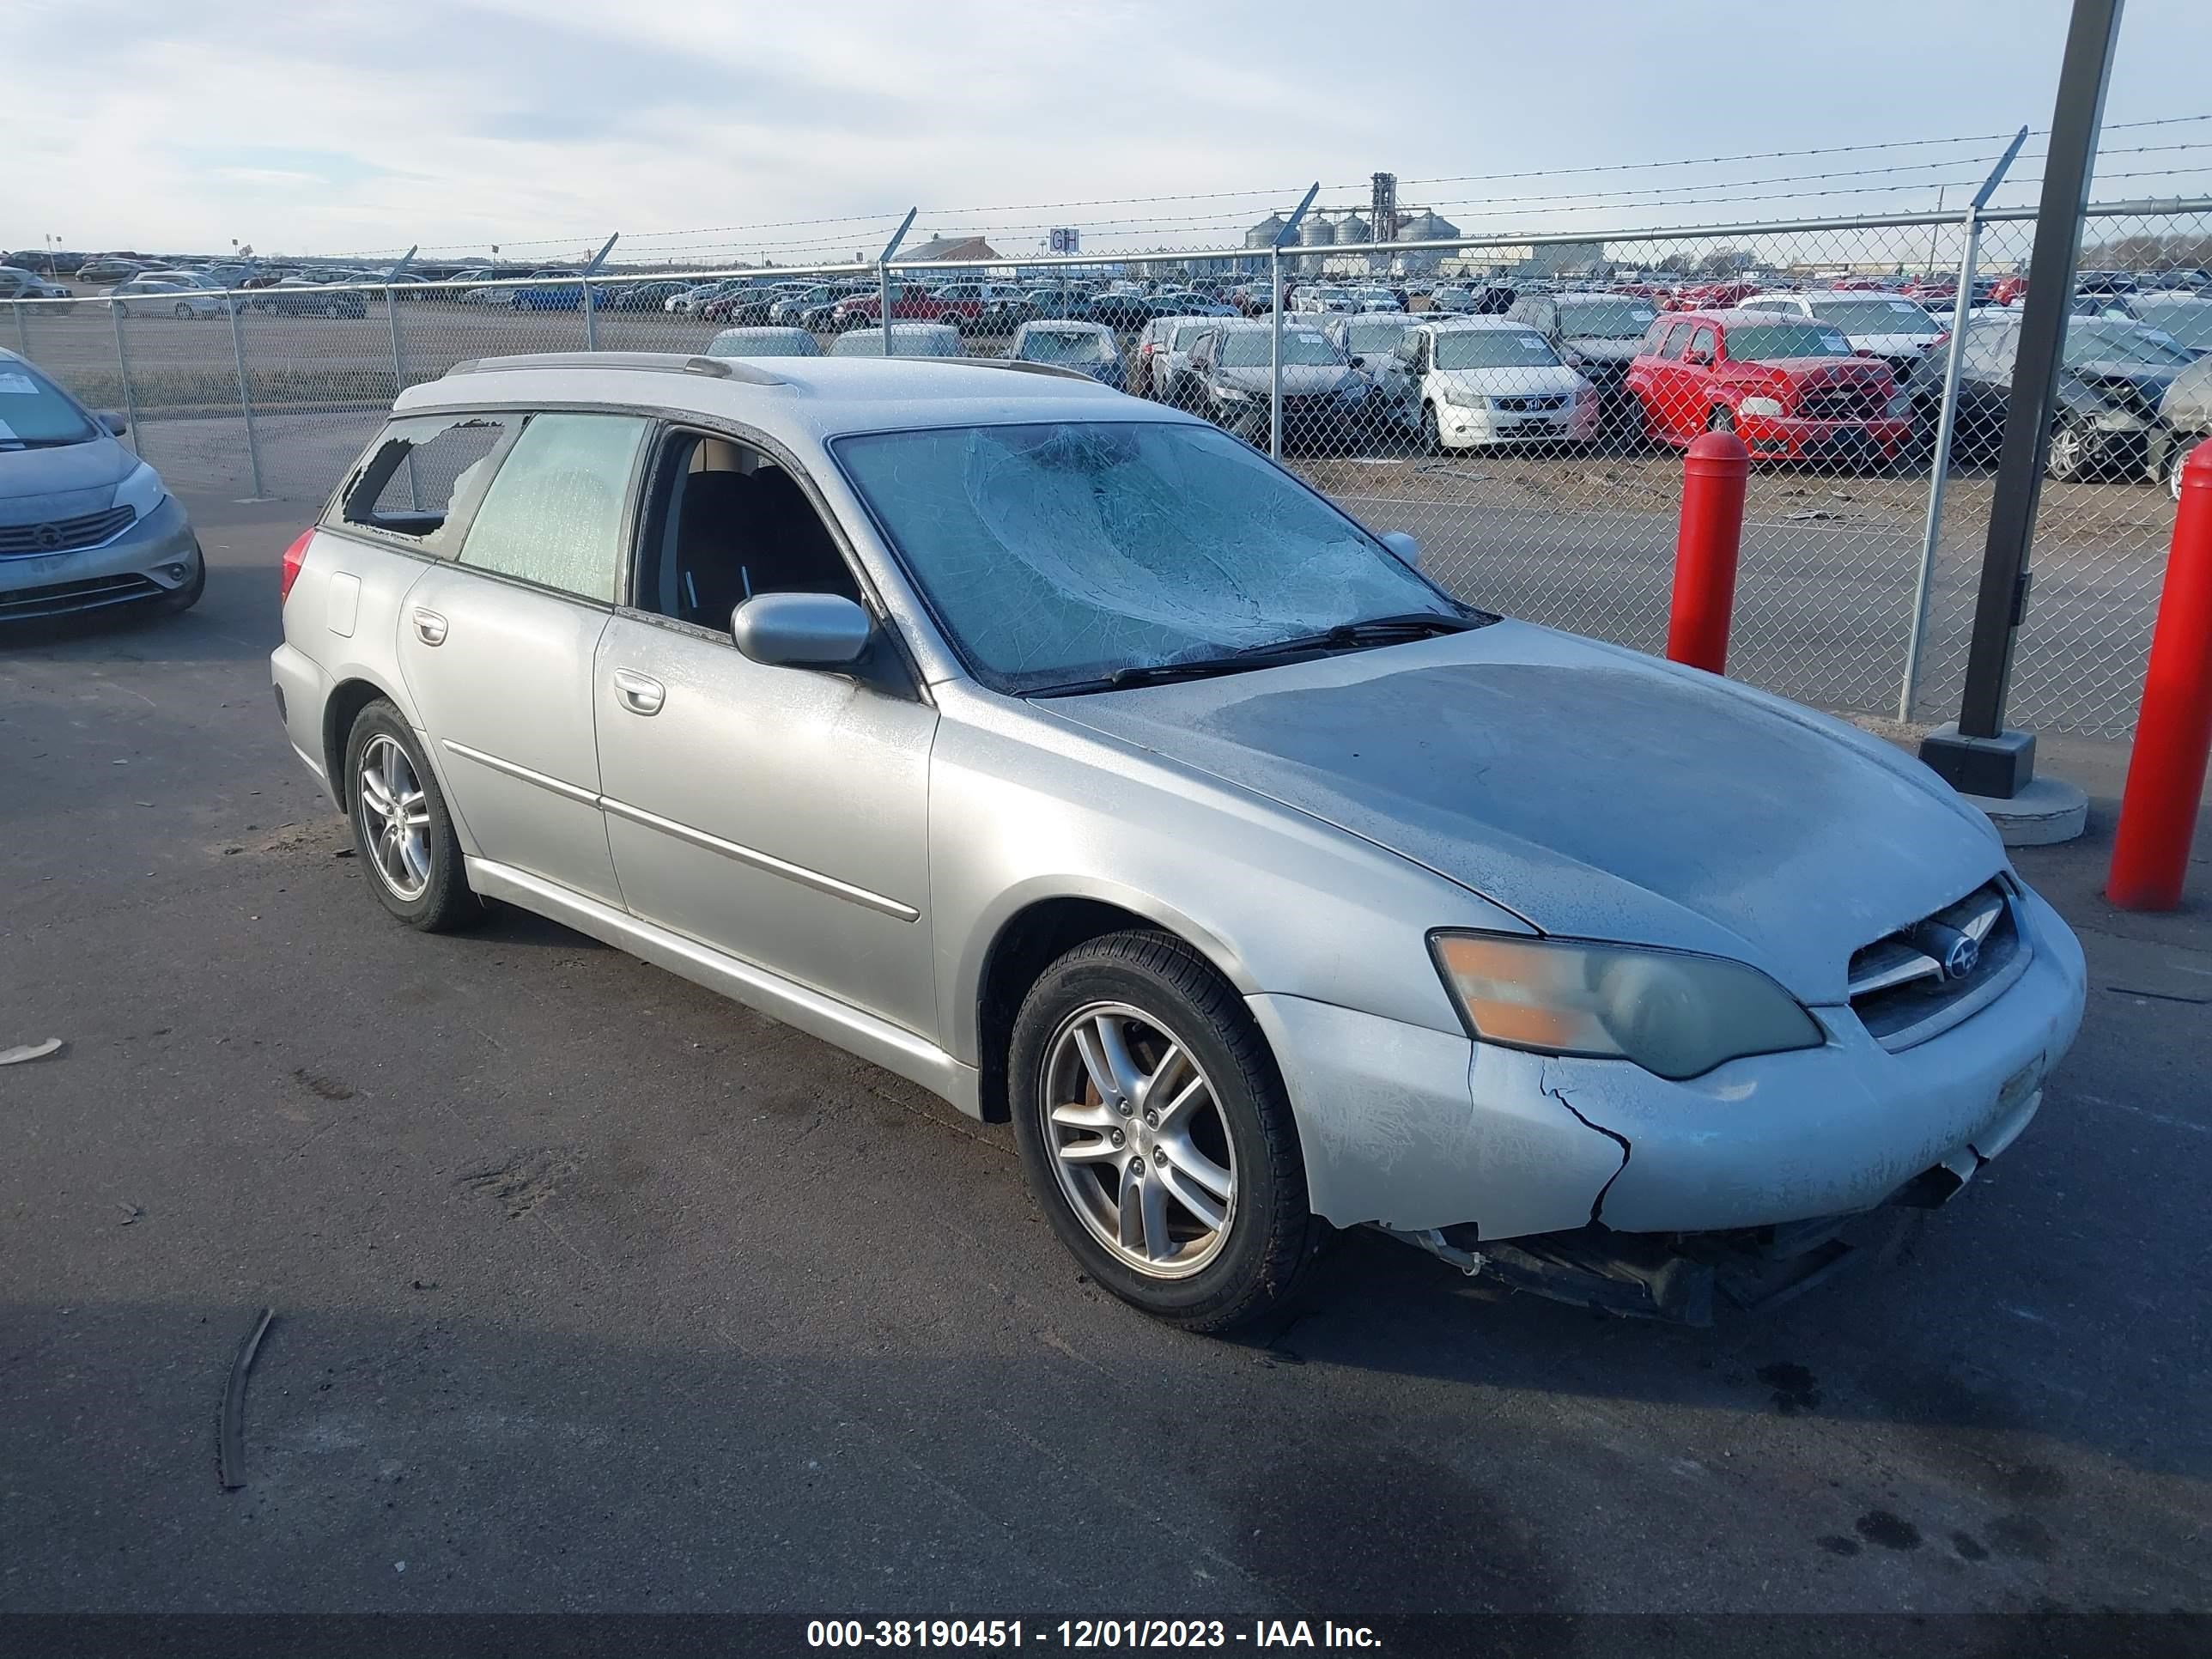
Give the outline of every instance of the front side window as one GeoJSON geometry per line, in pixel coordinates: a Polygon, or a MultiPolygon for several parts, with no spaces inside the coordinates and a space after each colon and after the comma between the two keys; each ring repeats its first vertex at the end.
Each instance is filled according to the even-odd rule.
{"type": "Polygon", "coordinates": [[[837,439],[832,450],[952,642],[979,679],[1018,693],[1267,645],[1364,619],[1414,612],[1455,618],[1466,614],[1329,503],[1226,433],[1193,423],[1091,422],[950,428],[837,439]]]}
{"type": "Polygon", "coordinates": [[[613,601],[627,524],[626,512],[631,475],[650,423],[637,417],[592,414],[544,414],[533,416],[501,466],[471,526],[460,554],[460,562],[604,603],[613,601]]]}
{"type": "Polygon", "coordinates": [[[714,434],[677,430],[662,444],[655,466],[631,600],[635,609],[720,632],[730,629],[733,612],[744,600],[764,592],[836,593],[859,602],[861,595],[836,543],[799,481],[772,457],[753,447],[714,434]]]}
{"type": "Polygon", "coordinates": [[[2127,320],[2073,320],[2068,325],[2063,358],[2068,368],[2098,362],[2140,367],[2183,368],[2193,360],[2190,353],[2154,331],[2127,320]]]}

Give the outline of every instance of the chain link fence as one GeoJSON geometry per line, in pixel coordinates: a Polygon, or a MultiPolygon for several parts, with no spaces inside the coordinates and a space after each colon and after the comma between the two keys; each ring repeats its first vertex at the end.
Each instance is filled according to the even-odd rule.
{"type": "MultiPolygon", "coordinates": [[[[769,354],[881,352],[908,354],[1012,356],[1070,367],[1240,432],[1376,528],[1413,532],[1431,574],[1469,602],[1654,652],[1665,635],[1685,447],[1707,429],[1732,428],[1753,453],[1729,672],[1785,696],[1828,708],[1933,721],[1957,708],[2034,224],[2027,211],[1483,240],[1363,243],[1003,263],[975,270],[899,263],[692,273],[159,292],[12,302],[0,337],[91,404],[124,416],[137,448],[175,486],[240,495],[319,499],[368,441],[398,392],[472,358],[567,349],[769,354]]],[[[2025,726],[2118,736],[2130,731],[2175,505],[2165,480],[2207,422],[2166,392],[2212,340],[2212,202],[2098,207],[2090,215],[2009,708],[2025,726]]]]}

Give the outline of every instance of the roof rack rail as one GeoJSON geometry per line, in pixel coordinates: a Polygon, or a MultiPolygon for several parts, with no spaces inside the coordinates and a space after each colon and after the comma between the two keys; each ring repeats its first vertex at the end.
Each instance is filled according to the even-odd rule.
{"type": "Polygon", "coordinates": [[[462,361],[446,370],[446,377],[477,373],[519,370],[608,368],[689,374],[764,386],[787,385],[784,379],[747,361],[702,356],[638,351],[580,351],[491,357],[462,361]]]}
{"type": "Polygon", "coordinates": [[[965,364],[1074,380],[1098,385],[1094,377],[1085,372],[1062,365],[1005,358],[982,358],[963,357],[957,360],[965,364]]]}

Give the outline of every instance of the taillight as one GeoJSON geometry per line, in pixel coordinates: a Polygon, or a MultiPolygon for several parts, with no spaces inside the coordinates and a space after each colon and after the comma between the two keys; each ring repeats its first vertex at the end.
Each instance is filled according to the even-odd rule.
{"type": "Polygon", "coordinates": [[[279,594],[280,605],[287,599],[300,573],[307,550],[315,533],[312,527],[300,535],[285,550],[282,557],[279,594]]]}

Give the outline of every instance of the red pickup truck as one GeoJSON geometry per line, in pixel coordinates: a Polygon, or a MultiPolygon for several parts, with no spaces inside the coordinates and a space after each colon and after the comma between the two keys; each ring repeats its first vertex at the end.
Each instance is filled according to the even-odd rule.
{"type": "MultiPolygon", "coordinates": [[[[913,283],[893,283],[890,288],[892,319],[943,322],[957,326],[967,319],[962,312],[930,290],[913,283]]],[[[881,299],[876,291],[853,295],[837,304],[830,316],[832,328],[841,331],[856,327],[878,325],[881,320],[881,299]]]]}
{"type": "Polygon", "coordinates": [[[1705,429],[1735,430],[1755,459],[1893,460],[1911,434],[1911,404],[1885,362],[1858,356],[1840,331],[1817,319],[1759,310],[1664,313],[1648,331],[1625,380],[1641,408],[1648,438],[1683,447],[1705,429]]]}

